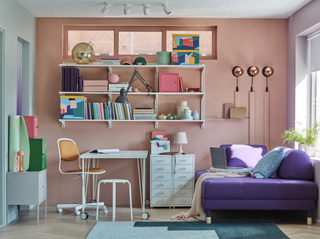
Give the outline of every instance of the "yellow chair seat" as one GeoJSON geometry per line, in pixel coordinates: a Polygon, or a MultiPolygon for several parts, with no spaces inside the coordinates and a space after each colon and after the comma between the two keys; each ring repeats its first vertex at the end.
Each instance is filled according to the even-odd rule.
{"type": "MultiPolygon", "coordinates": [[[[105,171],[103,168],[89,168],[89,170],[87,169],[85,169],[85,172],[94,173],[101,173],[105,171]]],[[[82,170],[80,169],[74,169],[70,170],[67,170],[66,173],[82,173],[82,170]]]]}

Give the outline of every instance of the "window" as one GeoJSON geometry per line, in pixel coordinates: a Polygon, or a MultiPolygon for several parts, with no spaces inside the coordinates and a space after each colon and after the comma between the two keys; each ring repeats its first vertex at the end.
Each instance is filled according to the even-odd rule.
{"type": "Polygon", "coordinates": [[[156,55],[156,52],[158,52],[162,50],[162,32],[126,32],[123,31],[119,32],[119,47],[118,51],[119,55],[156,55]]]}
{"type": "Polygon", "coordinates": [[[90,44],[91,44],[95,51],[95,55],[100,56],[113,56],[114,54],[114,31],[110,30],[71,30],[69,31],[68,32],[68,56],[72,56],[72,50],[74,46],[81,42],[86,42],[90,44]]]}
{"type": "MultiPolygon", "coordinates": [[[[320,123],[320,58],[319,54],[320,50],[320,31],[315,33],[308,36],[308,49],[307,53],[308,69],[308,77],[309,81],[310,95],[307,99],[309,102],[310,119],[307,121],[307,125],[313,126],[317,123],[320,123]]],[[[320,137],[317,143],[317,151],[320,152],[320,137]]]]}
{"type": "Polygon", "coordinates": [[[147,60],[156,61],[156,52],[163,51],[172,51],[172,34],[200,34],[200,59],[216,59],[216,27],[203,27],[199,26],[179,27],[149,27],[101,26],[66,26],[63,27],[63,59],[72,59],[71,55],[73,47],[80,42],[86,42],[92,44],[97,57],[106,56],[122,57],[123,56],[135,56],[139,55],[147,58],[147,60]],[[192,30],[197,28],[197,31],[192,30]]]}

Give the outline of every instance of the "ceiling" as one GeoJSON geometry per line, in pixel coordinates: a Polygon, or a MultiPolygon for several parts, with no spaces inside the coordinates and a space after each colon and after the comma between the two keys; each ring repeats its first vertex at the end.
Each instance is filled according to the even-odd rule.
{"type": "Polygon", "coordinates": [[[156,0],[147,0],[134,1],[130,0],[110,1],[108,3],[118,5],[111,5],[110,9],[106,16],[100,12],[104,6],[104,0],[17,0],[20,4],[36,17],[71,17],[116,18],[176,18],[287,18],[313,0],[174,0],[163,2],[156,0]],[[166,15],[161,5],[168,2],[168,7],[171,11],[171,15],[166,15]],[[149,4],[149,10],[150,14],[146,16],[143,13],[143,9],[142,4],[149,4]],[[130,15],[124,15],[124,3],[130,4],[130,15]]]}

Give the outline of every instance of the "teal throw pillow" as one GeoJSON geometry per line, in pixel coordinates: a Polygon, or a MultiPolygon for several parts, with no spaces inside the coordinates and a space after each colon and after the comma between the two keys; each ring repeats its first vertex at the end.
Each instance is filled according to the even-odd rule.
{"type": "Polygon", "coordinates": [[[253,170],[253,174],[255,178],[260,178],[260,179],[264,178],[268,178],[274,174],[276,172],[280,165],[284,157],[284,153],[283,149],[274,149],[265,154],[256,165],[253,170]]]}

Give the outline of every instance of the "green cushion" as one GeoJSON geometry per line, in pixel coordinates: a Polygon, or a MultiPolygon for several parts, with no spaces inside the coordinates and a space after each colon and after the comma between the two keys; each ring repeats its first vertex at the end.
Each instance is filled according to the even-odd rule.
{"type": "Polygon", "coordinates": [[[276,172],[280,165],[284,157],[284,153],[283,149],[275,149],[277,150],[272,150],[265,154],[256,165],[253,170],[253,175],[257,178],[268,178],[274,174],[276,172]]]}

